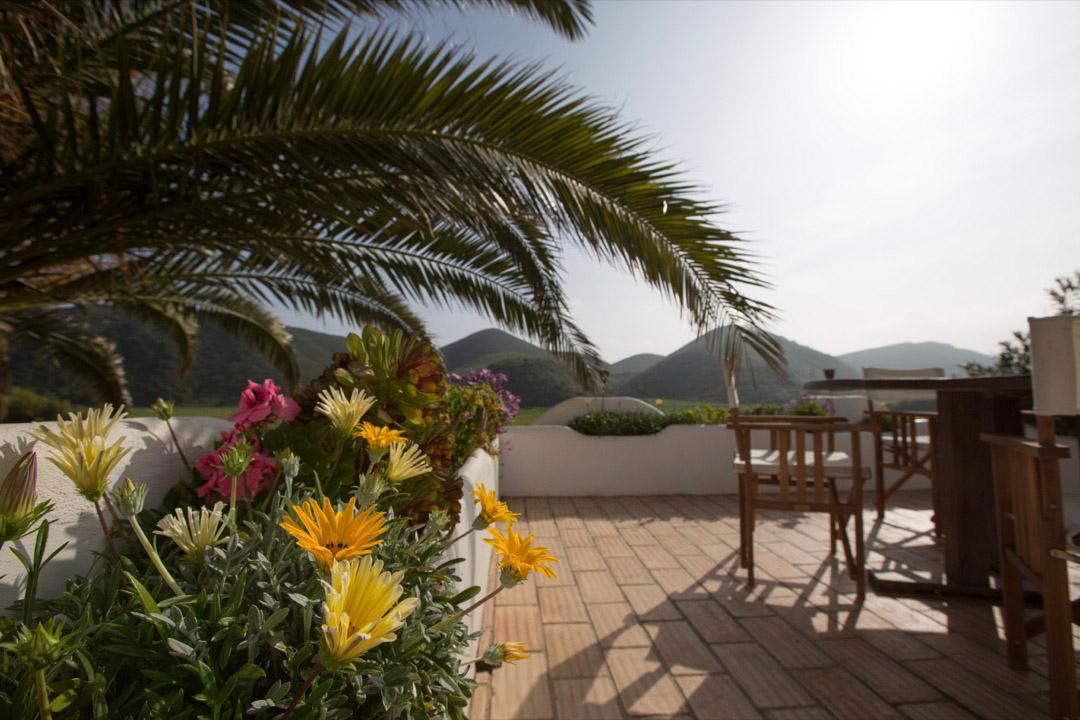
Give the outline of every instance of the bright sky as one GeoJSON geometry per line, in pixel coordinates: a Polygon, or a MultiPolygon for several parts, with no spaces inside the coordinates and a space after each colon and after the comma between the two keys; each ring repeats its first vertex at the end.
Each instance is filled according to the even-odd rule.
{"type": "MultiPolygon", "coordinates": [[[[440,13],[414,25],[434,40],[449,36],[478,52],[542,61],[657,139],[658,153],[682,164],[708,197],[729,207],[720,224],[753,240],[774,286],[764,297],[781,311],[777,333],[831,354],[905,341],[939,341],[989,353],[1030,315],[1045,314],[1050,307],[1044,291],[1054,278],[1080,267],[1080,3],[825,3],[600,2],[595,5],[596,24],[585,41],[569,42],[522,18],[492,12],[440,13]]],[[[576,319],[611,361],[639,352],[669,353],[695,337],[675,307],[644,285],[569,249],[566,255],[566,287],[576,319]]],[[[441,344],[492,325],[488,320],[459,311],[421,311],[441,344]]],[[[337,324],[287,315],[287,322],[338,332],[337,324]]]]}

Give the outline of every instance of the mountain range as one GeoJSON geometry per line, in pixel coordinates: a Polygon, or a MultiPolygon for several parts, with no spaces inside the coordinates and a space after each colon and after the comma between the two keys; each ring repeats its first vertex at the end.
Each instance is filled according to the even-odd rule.
{"type": "MultiPolygon", "coordinates": [[[[248,378],[259,380],[277,375],[272,368],[245,344],[210,326],[201,329],[198,355],[184,379],[178,378],[178,358],[160,330],[114,314],[98,313],[93,320],[104,336],[115,342],[124,359],[130,389],[136,405],[150,405],[159,395],[188,405],[233,406],[248,378]]],[[[952,374],[959,374],[958,364],[968,361],[990,363],[990,356],[940,343],[905,343],[833,356],[784,338],[778,338],[787,358],[787,375],[780,377],[755,358],[741,370],[738,382],[742,402],[784,402],[799,394],[803,382],[820,378],[827,367],[836,371],[836,377],[858,377],[862,366],[898,367],[944,367],[952,374]]],[[[541,348],[502,331],[489,328],[441,347],[448,368],[455,373],[485,367],[507,375],[509,388],[521,397],[524,407],[547,407],[579,393],[579,387],[569,372],[541,348]]],[[[720,364],[706,334],[666,356],[649,353],[636,354],[611,364],[607,393],[643,397],[715,402],[726,402],[720,364]]],[[[15,384],[82,404],[95,402],[95,397],[77,382],[38,357],[32,348],[16,344],[11,357],[15,384]]],[[[344,337],[298,328],[289,328],[304,381],[317,375],[329,361],[331,354],[344,349],[344,337]]]]}

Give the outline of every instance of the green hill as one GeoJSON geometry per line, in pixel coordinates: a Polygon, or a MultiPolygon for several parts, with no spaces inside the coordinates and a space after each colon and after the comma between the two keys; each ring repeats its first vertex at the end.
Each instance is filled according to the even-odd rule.
{"type": "Polygon", "coordinates": [[[904,369],[943,367],[948,375],[960,376],[964,374],[960,366],[967,362],[974,362],[985,365],[993,365],[995,358],[980,352],[959,348],[948,344],[936,342],[924,342],[916,343],[906,342],[847,353],[837,356],[842,360],[856,369],[861,377],[861,367],[878,367],[904,369]]]}
{"type": "MultiPolygon", "coordinates": [[[[619,384],[612,390],[617,394],[648,398],[662,398],[714,402],[727,402],[722,367],[715,349],[711,347],[707,335],[689,343],[646,370],[619,384]]],[[[752,356],[749,366],[742,369],[737,380],[741,403],[786,402],[801,393],[802,384],[807,381],[822,378],[824,368],[835,369],[839,377],[855,377],[854,369],[837,358],[798,344],[785,338],[777,337],[789,362],[786,377],[779,377],[758,358],[752,356]]]]}
{"type": "Polygon", "coordinates": [[[442,350],[447,366],[451,371],[460,373],[479,368],[486,367],[506,375],[508,388],[520,397],[523,407],[548,407],[580,393],[579,386],[569,371],[542,348],[515,337],[501,330],[490,329],[477,332],[445,346],[442,350]]]}

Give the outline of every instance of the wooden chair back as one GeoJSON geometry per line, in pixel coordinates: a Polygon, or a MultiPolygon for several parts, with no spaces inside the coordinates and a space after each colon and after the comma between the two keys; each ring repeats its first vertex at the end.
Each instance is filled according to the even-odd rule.
{"type": "Polygon", "coordinates": [[[1005,627],[1010,665],[1018,669],[1026,669],[1028,637],[1045,632],[1050,685],[1051,715],[1058,718],[1080,718],[1073,647],[1072,626],[1078,607],[1070,598],[1059,461],[1069,455],[1065,446],[1018,436],[983,434],[982,439],[990,445],[1001,564],[1005,627]],[[1043,596],[1043,616],[1032,620],[1025,618],[1024,581],[1034,586],[1043,596]]]}
{"type": "Polygon", "coordinates": [[[862,472],[861,446],[858,433],[871,429],[870,425],[849,423],[843,418],[801,417],[761,420],[760,416],[748,422],[742,417],[737,418],[730,424],[735,433],[739,460],[743,463],[744,473],[760,481],[778,486],[778,503],[788,506],[773,508],[794,510],[807,509],[826,510],[829,502],[826,482],[831,473],[843,472],[842,477],[851,477],[853,472],[862,472]],[[776,467],[758,467],[755,471],[753,449],[753,432],[768,432],[770,440],[768,449],[775,452],[776,467]],[[837,436],[847,433],[850,438],[849,465],[859,471],[843,471],[838,467],[831,467],[827,459],[828,454],[835,452],[837,436]]]}

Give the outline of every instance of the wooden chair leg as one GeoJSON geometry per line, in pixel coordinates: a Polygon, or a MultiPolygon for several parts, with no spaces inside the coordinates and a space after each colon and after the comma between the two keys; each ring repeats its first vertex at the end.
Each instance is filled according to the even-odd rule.
{"type": "Polygon", "coordinates": [[[883,520],[885,515],[885,489],[882,440],[881,442],[880,432],[875,432],[874,442],[875,446],[874,469],[875,491],[875,503],[878,520],[883,520]]]}
{"type": "Polygon", "coordinates": [[[739,535],[740,539],[739,550],[739,555],[740,567],[745,568],[748,564],[746,552],[746,536],[747,530],[745,478],[744,474],[738,474],[738,481],[739,526],[739,535]]]}
{"type": "Polygon", "coordinates": [[[1049,674],[1050,696],[1050,717],[1075,719],[1079,716],[1077,697],[1076,666],[1072,633],[1072,604],[1069,600],[1069,583],[1065,560],[1049,559],[1044,578],[1044,602],[1046,645],[1049,674]]]}
{"type": "Polygon", "coordinates": [[[860,601],[865,599],[866,580],[864,527],[862,501],[862,479],[854,480],[852,491],[853,495],[852,499],[855,531],[855,565],[854,570],[856,574],[855,579],[857,587],[857,597],[860,601]]]}
{"type": "Polygon", "coordinates": [[[746,490],[746,510],[747,528],[745,544],[747,579],[747,585],[752,588],[755,584],[754,561],[754,552],[753,539],[756,522],[756,511],[754,505],[756,487],[753,478],[748,478],[746,490]]]}
{"type": "Polygon", "coordinates": [[[1003,611],[1003,616],[1007,645],[1008,661],[1011,668],[1018,670],[1026,670],[1028,666],[1027,659],[1027,638],[1022,580],[1022,575],[1019,569],[1002,548],[999,556],[1001,560],[1003,611]]]}
{"type": "Polygon", "coordinates": [[[835,556],[837,550],[838,528],[839,519],[835,511],[831,509],[829,513],[830,539],[830,555],[835,556]]]}

